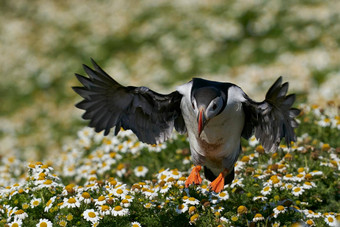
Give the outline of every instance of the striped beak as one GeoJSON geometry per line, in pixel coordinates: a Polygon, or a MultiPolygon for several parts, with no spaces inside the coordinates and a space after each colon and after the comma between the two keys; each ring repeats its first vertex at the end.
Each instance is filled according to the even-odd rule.
{"type": "Polygon", "coordinates": [[[198,121],[198,135],[200,136],[205,126],[206,122],[206,118],[204,113],[204,109],[202,108],[200,108],[200,110],[197,121],[198,121]]]}

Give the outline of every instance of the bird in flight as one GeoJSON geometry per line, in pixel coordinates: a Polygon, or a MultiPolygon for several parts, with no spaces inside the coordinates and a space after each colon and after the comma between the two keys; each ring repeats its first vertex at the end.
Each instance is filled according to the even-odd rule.
{"type": "Polygon", "coordinates": [[[112,127],[116,136],[122,127],[125,130],[129,129],[134,132],[140,141],[150,144],[157,144],[166,141],[175,130],[182,134],[187,133],[189,140],[191,155],[194,166],[185,183],[186,188],[193,184],[200,184],[202,180],[200,173],[203,165],[205,177],[212,182],[209,186],[211,190],[217,193],[223,189],[225,184],[231,183],[234,178],[234,166],[241,151],[241,137],[248,139],[253,135],[258,139],[266,151],[272,152],[276,151],[283,137],[288,145],[297,139],[293,129],[299,125],[295,119],[299,114],[301,110],[292,107],[295,100],[295,94],[287,95],[288,83],[282,83],[282,77],[279,77],[269,89],[263,102],[257,102],[253,100],[237,85],[230,83],[212,81],[194,77],[191,81],[180,86],[173,92],[169,94],[160,94],[146,87],[123,86],[117,82],[110,76],[92,59],[93,69],[83,64],[84,70],[89,77],[75,74],[77,78],[83,86],[77,86],[72,88],[84,99],[75,106],[86,111],[81,117],[89,121],[89,126],[95,128],[96,133],[104,130],[104,135],[108,135],[112,127]]]}

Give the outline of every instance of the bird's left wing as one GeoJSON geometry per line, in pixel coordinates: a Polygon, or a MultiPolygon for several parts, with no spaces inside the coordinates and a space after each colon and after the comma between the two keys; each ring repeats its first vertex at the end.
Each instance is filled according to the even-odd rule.
{"type": "Polygon", "coordinates": [[[82,116],[85,119],[90,120],[89,126],[94,127],[96,132],[105,130],[104,134],[107,135],[111,128],[115,127],[115,135],[119,132],[121,128],[126,129],[131,129],[142,142],[153,144],[161,143],[169,138],[174,128],[181,133],[184,133],[186,130],[180,107],[182,96],[176,91],[166,95],[159,94],[145,87],[122,86],[105,72],[91,58],[94,70],[84,64],[83,67],[89,78],[76,74],[77,79],[82,83],[83,87],[73,87],[74,91],[84,98],[84,99],[75,106],[86,111],[82,116]]]}
{"type": "Polygon", "coordinates": [[[256,102],[251,99],[245,94],[244,95],[245,100],[242,104],[245,114],[245,124],[241,135],[248,140],[255,132],[255,136],[260,142],[266,151],[270,151],[275,152],[283,136],[288,147],[292,141],[296,141],[296,137],[294,130],[298,125],[295,119],[299,114],[300,110],[292,107],[295,100],[295,94],[286,95],[288,90],[288,82],[282,84],[282,77],[280,76],[268,91],[264,101],[260,102],[256,102]]]}

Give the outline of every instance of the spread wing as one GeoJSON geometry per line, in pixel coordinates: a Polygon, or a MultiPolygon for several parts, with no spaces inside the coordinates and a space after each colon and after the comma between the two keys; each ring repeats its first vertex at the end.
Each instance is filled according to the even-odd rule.
{"type": "Polygon", "coordinates": [[[295,119],[300,113],[300,110],[292,107],[295,100],[295,94],[287,95],[288,86],[288,82],[282,84],[282,77],[279,77],[268,91],[264,101],[260,102],[256,102],[251,99],[245,94],[245,100],[243,103],[243,107],[245,114],[245,123],[242,134],[243,138],[249,139],[255,132],[255,136],[260,142],[266,151],[270,151],[272,152],[276,151],[282,138],[284,137],[288,147],[292,141],[296,141],[296,137],[294,130],[298,125],[295,119]]]}
{"type": "Polygon", "coordinates": [[[182,117],[180,106],[182,95],[176,91],[166,95],[159,94],[146,87],[123,86],[118,83],[104,71],[91,58],[94,70],[84,64],[83,67],[89,78],[76,74],[77,79],[82,83],[83,87],[73,87],[74,91],[84,98],[84,99],[75,106],[86,111],[82,116],[83,119],[90,120],[89,126],[95,128],[96,133],[105,130],[104,135],[108,134],[111,128],[115,127],[115,135],[119,132],[121,128],[126,129],[131,129],[142,142],[153,144],[160,143],[169,138],[174,128],[181,133],[186,132],[184,121],[182,117]]]}

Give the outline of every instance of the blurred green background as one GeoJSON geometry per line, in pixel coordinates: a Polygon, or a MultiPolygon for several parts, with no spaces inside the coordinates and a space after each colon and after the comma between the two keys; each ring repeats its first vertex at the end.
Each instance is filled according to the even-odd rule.
{"type": "Polygon", "coordinates": [[[193,76],[236,83],[257,100],[263,99],[266,91],[278,76],[283,75],[285,81],[290,81],[290,91],[298,94],[298,102],[303,103],[323,105],[330,100],[338,106],[340,98],[340,1],[336,0],[325,1],[321,0],[300,1],[290,0],[244,0],[222,1],[215,0],[195,1],[191,0],[135,1],[131,0],[97,1],[83,0],[85,1],[1,0],[0,8],[0,154],[11,153],[21,159],[36,160],[49,156],[58,155],[64,142],[74,139],[78,130],[87,123],[81,120],[82,112],[73,106],[81,99],[72,91],[71,86],[78,85],[73,73],[84,74],[81,65],[90,63],[90,57],[94,58],[107,72],[124,85],[147,86],[156,91],[165,93],[174,90],[177,85],[189,81],[193,76]]]}

